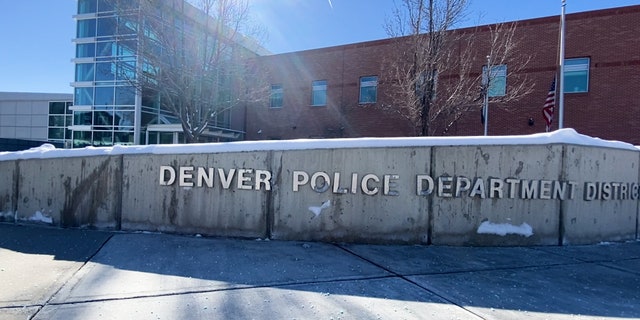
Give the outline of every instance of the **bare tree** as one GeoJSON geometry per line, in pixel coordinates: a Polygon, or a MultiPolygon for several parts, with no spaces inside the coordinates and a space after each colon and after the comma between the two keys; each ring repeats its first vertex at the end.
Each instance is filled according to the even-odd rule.
{"type": "MultiPolygon", "coordinates": [[[[396,5],[392,17],[385,25],[388,35],[398,40],[393,54],[386,58],[385,67],[386,82],[392,85],[391,95],[393,104],[383,108],[398,113],[416,125],[416,134],[425,136],[449,129],[462,115],[479,105],[483,94],[488,94],[496,75],[494,66],[507,64],[514,67],[509,70],[511,74],[526,67],[529,58],[523,58],[517,51],[517,42],[515,38],[516,24],[499,24],[488,27],[486,43],[479,44],[481,30],[477,28],[464,31],[452,29],[465,18],[469,0],[401,0],[401,6],[396,5]],[[483,72],[478,70],[482,65],[488,70],[483,78],[483,72]],[[488,56],[488,60],[478,59],[488,56]]],[[[517,99],[530,91],[526,77],[518,77],[509,88],[508,93],[491,99],[503,103],[517,99]]]]}
{"type": "MultiPolygon", "coordinates": [[[[250,24],[248,2],[244,0],[194,0],[192,5],[179,1],[141,0],[137,17],[138,35],[138,72],[129,81],[147,97],[152,96],[149,100],[158,101],[161,109],[169,111],[179,119],[187,143],[198,142],[209,127],[225,121],[221,120],[228,111],[254,97],[247,86],[250,73],[247,59],[255,56],[252,46],[259,48],[252,36],[259,36],[260,29],[250,24]],[[168,16],[158,9],[163,6],[173,6],[173,10],[183,11],[185,15],[168,16]]],[[[115,0],[124,3],[130,0],[115,0]]]]}

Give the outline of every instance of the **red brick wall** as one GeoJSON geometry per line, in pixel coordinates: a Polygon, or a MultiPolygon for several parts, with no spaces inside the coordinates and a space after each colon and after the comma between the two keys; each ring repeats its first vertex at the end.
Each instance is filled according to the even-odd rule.
{"type": "MultiPolygon", "coordinates": [[[[382,107],[389,104],[389,84],[383,81],[384,61],[391,51],[398,49],[397,40],[390,39],[262,57],[256,63],[261,66],[266,85],[282,84],[284,92],[284,104],[282,109],[270,109],[268,99],[248,106],[246,116],[247,140],[305,138],[411,136],[416,134],[415,126],[395,113],[382,111],[382,107]],[[358,105],[360,76],[379,75],[377,104],[358,105]],[[311,106],[311,84],[312,80],[327,80],[327,106],[317,107],[311,106]]],[[[566,58],[590,57],[589,91],[585,93],[565,93],[564,127],[574,128],[581,133],[605,139],[621,140],[640,145],[640,22],[640,6],[627,7],[567,15],[566,24],[566,58]]],[[[519,50],[533,58],[524,70],[533,88],[533,92],[518,101],[503,105],[496,103],[490,104],[489,135],[526,134],[544,132],[545,126],[541,111],[557,65],[559,17],[518,21],[516,37],[520,42],[519,50]],[[529,118],[534,119],[534,125],[529,125],[529,118]]],[[[482,135],[479,104],[453,125],[447,132],[439,131],[440,135],[482,135]]],[[[474,35],[478,54],[476,70],[481,72],[486,50],[482,45],[488,36],[487,28],[479,27],[480,32],[474,35]]],[[[552,128],[557,128],[558,115],[557,110],[552,128]]],[[[507,76],[507,90],[509,90],[509,80],[513,75],[507,76]]],[[[456,32],[471,32],[471,28],[456,32]]]]}

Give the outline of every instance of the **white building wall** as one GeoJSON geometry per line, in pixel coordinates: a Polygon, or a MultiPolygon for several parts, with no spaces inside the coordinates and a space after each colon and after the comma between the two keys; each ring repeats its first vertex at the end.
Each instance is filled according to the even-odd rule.
{"type": "Polygon", "coordinates": [[[0,138],[45,141],[48,139],[48,123],[49,101],[72,101],[72,94],[52,93],[28,93],[6,92],[0,92],[0,138]]]}

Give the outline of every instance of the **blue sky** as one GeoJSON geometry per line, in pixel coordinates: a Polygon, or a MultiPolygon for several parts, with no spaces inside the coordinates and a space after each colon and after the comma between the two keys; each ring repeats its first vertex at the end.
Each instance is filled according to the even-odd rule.
{"type": "MultiPolygon", "coordinates": [[[[0,38],[3,44],[0,48],[0,91],[33,92],[50,92],[71,93],[72,89],[68,84],[73,81],[74,72],[71,60],[76,52],[71,41],[75,34],[75,21],[71,18],[76,11],[76,0],[30,0],[26,1],[4,1],[0,15],[0,38]]],[[[267,28],[268,36],[263,45],[273,53],[279,53],[317,48],[387,38],[383,26],[385,19],[390,15],[393,4],[392,0],[250,0],[254,21],[267,28]]],[[[484,24],[558,15],[561,9],[561,0],[472,0],[466,25],[484,24]]],[[[567,0],[566,11],[570,13],[640,4],[640,0],[567,0]]]]}

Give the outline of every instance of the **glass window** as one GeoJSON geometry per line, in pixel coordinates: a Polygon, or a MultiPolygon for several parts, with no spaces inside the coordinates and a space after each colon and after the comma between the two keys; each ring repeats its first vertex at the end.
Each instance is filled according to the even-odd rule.
{"type": "Polygon", "coordinates": [[[65,135],[65,129],[63,128],[49,128],[48,131],[48,139],[50,140],[55,139],[60,140],[64,139],[65,135]]]}
{"type": "Polygon", "coordinates": [[[121,35],[131,34],[135,34],[137,29],[136,17],[131,15],[120,15],[122,16],[118,16],[118,34],[121,35]]]}
{"type": "Polygon", "coordinates": [[[49,116],[49,126],[52,127],[64,127],[65,125],[65,116],[56,116],[53,115],[49,116]]]}
{"type": "Polygon", "coordinates": [[[96,0],[78,0],[78,14],[93,13],[97,12],[96,11],[96,0]]]}
{"type": "Polygon", "coordinates": [[[117,80],[134,80],[135,78],[136,73],[135,66],[135,61],[121,61],[117,66],[118,70],[117,75],[117,80]]]}
{"type": "Polygon", "coordinates": [[[116,27],[116,18],[114,17],[107,17],[105,18],[99,18],[97,21],[97,36],[110,36],[115,35],[116,27]]]}
{"type": "Polygon", "coordinates": [[[282,108],[283,106],[283,90],[282,85],[272,85],[271,88],[270,103],[270,107],[273,108],[282,108]]]}
{"type": "Polygon", "coordinates": [[[98,0],[98,12],[102,12],[113,11],[114,9],[112,2],[114,1],[110,0],[98,0]]]}
{"type": "MultiPolygon", "coordinates": [[[[137,8],[138,4],[139,1],[135,1],[127,0],[125,1],[117,1],[113,4],[115,5],[114,7],[119,11],[131,10],[137,8]]],[[[113,2],[113,0],[109,0],[112,2],[113,2]]]]}
{"type": "Polygon", "coordinates": [[[135,92],[134,88],[129,86],[124,86],[126,87],[116,87],[115,92],[115,104],[118,105],[134,105],[135,103],[135,92]]]}
{"type": "Polygon", "coordinates": [[[564,76],[564,93],[573,93],[588,92],[589,78],[589,74],[590,58],[577,58],[575,59],[565,59],[564,76]]]}
{"type": "Polygon", "coordinates": [[[159,140],[158,133],[159,132],[153,131],[149,131],[148,134],[149,137],[147,143],[150,144],[158,144],[158,138],[159,140]]]}
{"type": "Polygon", "coordinates": [[[76,125],[91,125],[92,123],[92,113],[89,111],[77,111],[75,112],[74,113],[74,117],[73,124],[76,125]]]}
{"type": "Polygon", "coordinates": [[[73,147],[75,148],[79,148],[91,145],[91,131],[74,131],[73,134],[73,147]]]}
{"type": "Polygon", "coordinates": [[[95,131],[93,135],[94,135],[94,139],[93,144],[97,146],[108,146],[113,145],[113,133],[110,131],[105,132],[101,131],[95,131]]]}
{"type": "Polygon", "coordinates": [[[128,111],[120,110],[115,112],[114,123],[116,127],[120,130],[126,130],[131,129],[134,125],[135,112],[133,111],[128,111]]]}
{"type": "Polygon", "coordinates": [[[82,20],[78,20],[77,25],[77,38],[94,37],[96,36],[96,20],[94,19],[86,19],[82,20]]]}
{"type": "Polygon", "coordinates": [[[115,142],[121,144],[133,144],[133,140],[134,134],[133,132],[115,132],[115,142]]]}
{"type": "Polygon", "coordinates": [[[52,115],[50,114],[64,115],[65,113],[66,107],[66,103],[64,102],[49,102],[49,114],[52,115]]]}
{"type": "Polygon", "coordinates": [[[76,57],[78,58],[93,57],[95,56],[95,44],[93,43],[84,43],[82,44],[77,44],[76,47],[76,57]]]}
{"type": "Polygon", "coordinates": [[[92,63],[86,63],[84,64],[76,64],[76,74],[75,81],[79,82],[84,81],[94,81],[94,64],[92,63]]]}
{"type": "Polygon", "coordinates": [[[173,132],[159,132],[159,143],[162,144],[172,144],[173,142],[173,132]]]}
{"type": "Polygon", "coordinates": [[[115,78],[115,70],[116,64],[113,62],[108,62],[104,63],[96,63],[96,81],[113,81],[115,78]]]}
{"type": "Polygon", "coordinates": [[[75,88],[74,103],[76,105],[92,105],[93,103],[93,92],[92,87],[82,87],[78,88],[75,88]]]}
{"type": "Polygon", "coordinates": [[[97,105],[113,105],[114,99],[114,87],[96,87],[95,90],[95,97],[94,104],[97,105]]]}
{"type": "Polygon", "coordinates": [[[136,54],[137,46],[137,42],[134,40],[128,40],[124,41],[120,41],[118,42],[116,55],[119,56],[135,56],[136,54]]]}
{"type": "Polygon", "coordinates": [[[103,129],[111,130],[113,125],[113,122],[112,111],[94,111],[93,118],[93,124],[94,128],[99,130],[101,129],[105,130],[103,129]]]}
{"type": "Polygon", "coordinates": [[[377,102],[377,94],[378,76],[368,76],[366,77],[360,77],[360,89],[359,102],[360,104],[373,103],[377,102]]]}
{"type": "Polygon", "coordinates": [[[112,41],[109,41],[105,42],[98,42],[96,46],[97,46],[97,52],[96,56],[98,57],[107,56],[113,56],[113,47],[114,43],[112,41]]]}
{"type": "Polygon", "coordinates": [[[311,106],[325,106],[327,102],[327,80],[318,80],[312,82],[312,89],[311,106]]]}
{"type": "MultiPolygon", "coordinates": [[[[490,97],[497,97],[506,95],[507,73],[507,65],[496,65],[491,67],[489,76],[490,82],[489,80],[488,95],[490,97]]],[[[485,85],[487,80],[486,76],[487,76],[486,66],[483,66],[483,82],[485,85]]]]}

